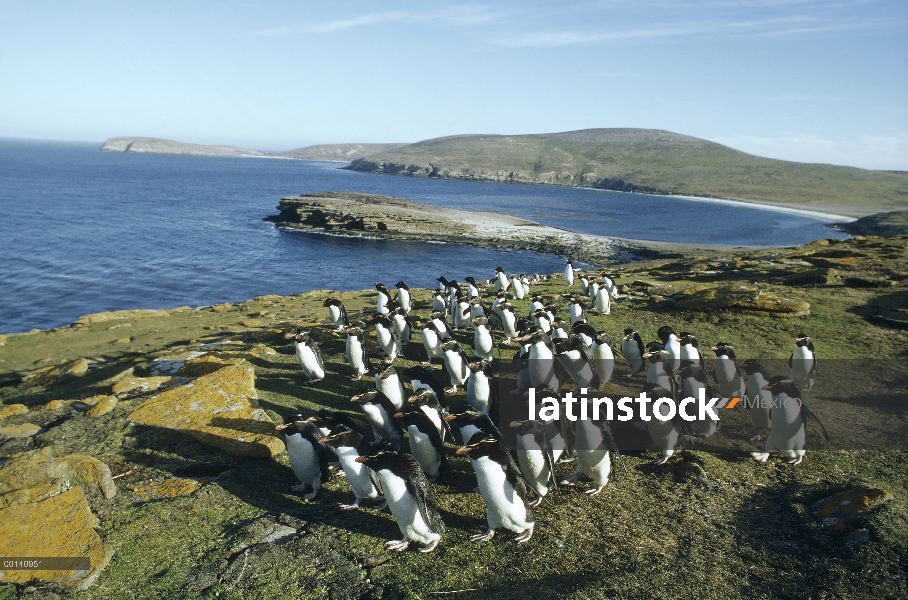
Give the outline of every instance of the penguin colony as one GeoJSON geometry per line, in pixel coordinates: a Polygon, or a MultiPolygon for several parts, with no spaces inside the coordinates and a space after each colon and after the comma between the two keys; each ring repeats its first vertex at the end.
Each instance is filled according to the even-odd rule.
{"type": "MultiPolygon", "coordinates": [[[[290,489],[312,500],[334,469],[347,478],[355,499],[339,508],[354,511],[366,500],[376,509],[389,508],[403,537],[385,544],[389,551],[405,551],[412,543],[423,553],[434,551],[445,531],[430,485],[450,468],[444,441],[456,443],[455,456],[467,458],[475,472],[477,488],[486,505],[487,530],[470,537],[474,541],[489,541],[499,528],[513,531],[517,544],[531,540],[534,524],[533,510],[558,486],[576,486],[581,479],[593,481],[585,495],[597,495],[609,481],[613,459],[621,460],[607,421],[528,419],[499,424],[499,384],[496,373],[500,360],[512,360],[519,370],[514,400],[522,403],[531,387],[538,397],[559,397],[561,387],[600,389],[613,377],[617,355],[625,359],[630,376],[641,379],[640,389],[652,398],[683,399],[704,390],[711,396],[748,399],[754,442],[765,439],[764,451],[751,453],[756,462],[766,462],[773,453],[788,455],[790,464],[800,464],[805,454],[805,424],[815,417],[800,398],[815,385],[816,355],[812,342],[804,333],[797,336],[786,376],[772,375],[758,359],[739,361],[731,345],[721,341],[712,346],[714,374],[711,380],[695,334],[664,325],[658,331],[659,340],[645,344],[637,331],[626,327],[618,347],[606,331],[598,331],[586,321],[589,310],[605,317],[621,296],[609,275],[580,273],[568,258],[564,274],[568,289],[579,281],[580,290],[561,295],[568,307],[561,309],[531,292],[531,286],[546,277],[508,276],[501,267],[484,283],[467,276],[466,286],[439,276],[429,316],[414,320],[409,287],[398,281],[395,297],[379,282],[375,313],[364,322],[351,323],[341,300],[330,298],[324,302],[332,328],[347,335],[345,356],[355,382],[374,371],[374,386],[364,385],[349,397],[362,413],[361,418],[325,409],[307,418],[299,414],[276,429],[284,434],[292,468],[299,482],[290,489]],[[414,331],[420,335],[425,355],[422,365],[399,373],[393,363],[412,342],[414,331]],[[453,331],[473,327],[473,357],[469,357],[454,338],[453,331]],[[463,386],[467,404],[454,411],[446,398],[463,386]],[[514,429],[514,450],[506,450],[498,424],[514,429]],[[530,314],[519,316],[509,299],[530,298],[530,314]],[[576,472],[559,479],[554,472],[557,463],[576,463],[576,472]],[[374,365],[366,330],[372,326],[380,361],[374,365]],[[502,358],[501,347],[516,342],[520,347],[511,359],[502,358]]],[[[653,464],[663,464],[695,437],[709,437],[719,429],[719,422],[707,419],[689,422],[678,419],[633,422],[638,429],[645,429],[661,456],[653,464]]],[[[299,327],[293,340],[307,386],[325,378],[324,358],[318,344],[299,327]]]]}

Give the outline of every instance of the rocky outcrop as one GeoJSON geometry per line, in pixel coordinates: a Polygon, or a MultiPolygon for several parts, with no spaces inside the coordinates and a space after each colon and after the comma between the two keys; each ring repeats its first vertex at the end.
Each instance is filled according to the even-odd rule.
{"type": "Polygon", "coordinates": [[[593,260],[612,255],[618,249],[614,239],[599,236],[576,234],[523,219],[495,213],[459,211],[387,196],[338,192],[325,192],[281,199],[280,214],[270,219],[285,227],[347,235],[425,241],[459,243],[485,247],[517,248],[572,256],[579,260],[593,260]]]}
{"type": "Polygon", "coordinates": [[[254,370],[247,362],[223,367],[209,374],[201,376],[191,382],[164,392],[142,403],[130,414],[129,419],[137,425],[170,429],[186,432],[205,444],[222,450],[232,455],[262,458],[272,457],[284,451],[284,443],[274,436],[274,424],[257,403],[254,370]]]}

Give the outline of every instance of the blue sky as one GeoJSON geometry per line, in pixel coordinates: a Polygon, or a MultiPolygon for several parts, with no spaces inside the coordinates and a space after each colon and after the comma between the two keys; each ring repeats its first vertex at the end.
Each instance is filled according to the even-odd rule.
{"type": "Polygon", "coordinates": [[[634,127],[663,129],[713,140],[751,153],[792,160],[908,170],[908,1],[856,1],[766,0],[546,2],[167,2],[97,1],[57,2],[0,0],[0,136],[95,141],[115,136],[149,136],[277,150],[331,142],[405,142],[464,133],[542,133],[596,127],[634,127]]]}

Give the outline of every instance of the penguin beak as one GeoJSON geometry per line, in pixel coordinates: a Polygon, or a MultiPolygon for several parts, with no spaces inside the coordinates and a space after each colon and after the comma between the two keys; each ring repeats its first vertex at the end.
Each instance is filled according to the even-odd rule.
{"type": "Polygon", "coordinates": [[[405,416],[404,415],[402,412],[398,412],[393,415],[393,418],[397,419],[401,419],[405,416]]]}
{"type": "Polygon", "coordinates": [[[278,425],[274,428],[278,431],[282,431],[288,428],[290,426],[286,424],[281,424],[279,425],[278,425]]]}
{"type": "Polygon", "coordinates": [[[360,463],[364,463],[368,462],[369,458],[370,457],[364,456],[358,456],[355,460],[355,462],[360,463]]]}
{"type": "Polygon", "coordinates": [[[320,438],[318,441],[318,443],[323,445],[329,442],[330,441],[328,437],[323,437],[325,438],[320,438]]]}
{"type": "Polygon", "coordinates": [[[771,391],[771,386],[768,384],[767,384],[762,387],[761,386],[761,390],[767,391],[771,391]]]}
{"type": "Polygon", "coordinates": [[[712,346],[711,349],[711,351],[716,352],[720,349],[716,346],[712,346]]]}
{"type": "Polygon", "coordinates": [[[470,447],[468,446],[460,446],[455,452],[455,454],[460,456],[467,455],[470,451],[470,447]]]}
{"type": "Polygon", "coordinates": [[[521,426],[524,422],[525,421],[519,421],[515,420],[510,423],[510,427],[515,429],[521,426]]]}
{"type": "Polygon", "coordinates": [[[417,398],[415,395],[414,396],[410,396],[407,401],[410,403],[415,403],[417,398]]]}
{"type": "Polygon", "coordinates": [[[446,422],[450,422],[453,421],[456,417],[455,415],[451,414],[447,415],[442,419],[446,422]]]}

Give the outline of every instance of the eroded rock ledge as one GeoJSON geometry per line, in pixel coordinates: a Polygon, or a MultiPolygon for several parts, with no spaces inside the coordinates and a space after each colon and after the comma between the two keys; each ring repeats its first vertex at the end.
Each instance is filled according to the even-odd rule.
{"type": "Polygon", "coordinates": [[[580,260],[595,261],[614,258],[628,247],[611,238],[574,233],[511,216],[494,213],[453,210],[388,196],[341,192],[326,192],[283,198],[278,207],[281,214],[268,218],[283,227],[308,230],[334,234],[380,238],[469,244],[474,246],[524,249],[571,256],[580,260]]]}

